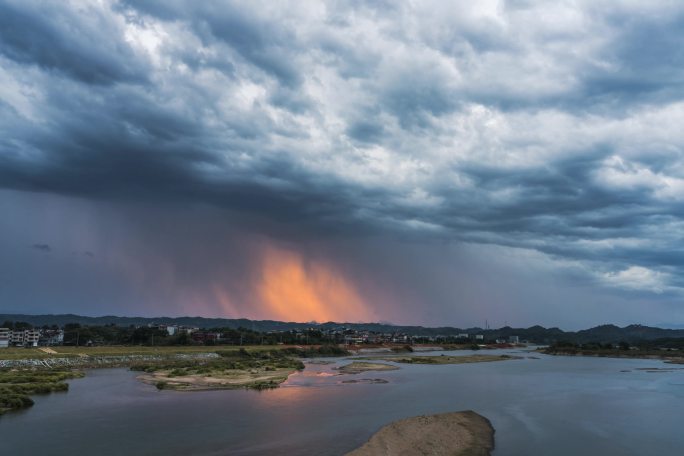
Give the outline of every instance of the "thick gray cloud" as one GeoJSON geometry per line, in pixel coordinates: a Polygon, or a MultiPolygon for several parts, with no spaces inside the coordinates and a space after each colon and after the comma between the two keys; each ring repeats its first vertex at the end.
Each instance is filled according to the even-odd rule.
{"type": "Polygon", "coordinates": [[[90,9],[85,11],[74,8],[65,8],[51,2],[28,3],[24,2],[5,2],[3,6],[0,21],[2,53],[7,57],[18,62],[60,72],[85,83],[108,84],[120,81],[142,81],[145,77],[145,64],[143,60],[138,60],[121,35],[121,29],[101,11],[90,9]],[[87,14],[89,20],[83,20],[83,13],[87,14]]]}
{"type": "MultiPolygon", "coordinates": [[[[26,2],[0,1],[0,187],[11,190],[52,193],[114,204],[208,205],[230,212],[230,223],[305,247],[312,237],[333,244],[350,239],[363,246],[379,235],[390,236],[413,258],[419,254],[405,246],[416,241],[432,252],[435,270],[440,268],[441,243],[480,246],[482,253],[502,249],[563,273],[569,287],[578,284],[623,298],[676,302],[682,294],[684,162],[682,157],[684,109],[684,54],[678,41],[684,25],[684,7],[672,2],[598,4],[594,2],[425,2],[418,5],[365,2],[316,3],[139,1],[75,2],[26,2]]],[[[438,297],[425,295],[425,300],[446,302],[451,289],[442,282],[438,297]]],[[[100,255],[94,246],[72,246],[78,250],[100,255]]],[[[476,264],[474,251],[467,247],[470,264],[476,264]]]]}

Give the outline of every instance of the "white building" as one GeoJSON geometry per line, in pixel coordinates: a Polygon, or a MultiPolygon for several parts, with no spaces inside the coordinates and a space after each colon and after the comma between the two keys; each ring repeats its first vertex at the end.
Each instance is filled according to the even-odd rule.
{"type": "Polygon", "coordinates": [[[0,348],[5,348],[9,347],[11,335],[11,332],[9,328],[0,328],[0,348]]]}
{"type": "Polygon", "coordinates": [[[56,345],[62,345],[64,340],[64,331],[60,329],[58,330],[45,330],[41,331],[41,336],[39,341],[39,345],[51,346],[56,345]]]}
{"type": "Polygon", "coordinates": [[[33,329],[28,329],[24,330],[10,331],[9,345],[15,346],[34,347],[38,347],[38,342],[40,335],[40,331],[33,329]]]}
{"type": "Polygon", "coordinates": [[[484,340],[484,335],[475,335],[475,339],[478,340],[484,340]]]}

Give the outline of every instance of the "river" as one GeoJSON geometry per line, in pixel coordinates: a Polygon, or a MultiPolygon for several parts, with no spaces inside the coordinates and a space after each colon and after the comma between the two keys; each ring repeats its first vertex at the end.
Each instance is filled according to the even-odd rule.
{"type": "MultiPolygon", "coordinates": [[[[382,426],[397,419],[418,415],[471,409],[489,418],[496,430],[496,456],[523,455],[676,455],[684,452],[684,432],[680,431],[684,407],[684,366],[666,364],[657,360],[557,357],[516,350],[497,350],[486,354],[512,354],[524,357],[520,360],[458,365],[399,365],[401,370],[340,376],[332,369],[349,361],[334,358],[334,364],[307,364],[305,371],[293,375],[281,388],[267,391],[238,390],[197,392],[159,391],[136,380],[136,373],[123,369],[90,369],[85,378],[70,381],[70,392],[34,397],[35,407],[0,417],[0,447],[3,455],[64,455],[81,454],[106,455],[340,455],[362,444],[382,426]],[[344,379],[383,378],[387,384],[343,384],[344,379]]],[[[468,355],[470,351],[448,352],[450,355],[468,355]]]]}

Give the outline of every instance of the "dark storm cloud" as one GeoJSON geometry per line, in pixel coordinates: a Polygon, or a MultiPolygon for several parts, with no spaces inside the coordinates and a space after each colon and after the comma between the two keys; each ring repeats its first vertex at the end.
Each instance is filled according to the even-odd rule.
{"type": "Polygon", "coordinates": [[[341,238],[383,232],[399,237],[482,243],[541,252],[560,262],[577,262],[595,280],[620,287],[662,291],[680,287],[682,255],[677,234],[683,226],[684,169],[681,124],[684,120],[682,54],[677,38],[682,30],[683,9],[670,3],[599,5],[548,5],[540,2],[441,5],[377,7],[373,2],[317,5],[225,2],[125,1],[79,7],[70,3],[32,3],[9,1],[0,4],[0,185],[6,188],[118,201],[206,203],[237,212],[264,231],[271,219],[297,239],[327,233],[341,238]]]}
{"type": "Polygon", "coordinates": [[[111,21],[92,10],[87,11],[89,21],[83,21],[83,10],[80,14],[72,8],[65,8],[52,2],[22,2],[8,1],[0,5],[0,49],[4,55],[20,63],[39,66],[47,70],[55,70],[85,83],[96,84],[109,84],[120,81],[133,81],[144,79],[146,70],[144,62],[138,60],[121,36],[121,30],[111,21]]]}
{"type": "Polygon", "coordinates": [[[33,244],[31,247],[34,249],[39,250],[45,252],[49,252],[51,251],[51,247],[47,244],[33,244]]]}
{"type": "Polygon", "coordinates": [[[614,27],[619,36],[611,52],[605,58],[619,71],[608,71],[592,76],[597,87],[588,86],[594,94],[600,93],[629,95],[633,97],[643,97],[644,93],[661,101],[682,97],[682,85],[684,78],[684,52],[678,38],[684,30],[684,15],[682,11],[673,11],[654,20],[652,16],[636,17],[619,12],[608,17],[607,21],[614,27]]]}
{"type": "Polygon", "coordinates": [[[292,44],[296,42],[295,30],[283,27],[278,19],[264,20],[252,11],[245,10],[244,6],[233,2],[200,2],[129,1],[123,2],[138,10],[164,20],[188,21],[201,40],[206,43],[218,41],[226,44],[241,57],[270,75],[275,77],[282,83],[289,86],[297,86],[300,81],[300,74],[289,58],[292,44]]]}
{"type": "Polygon", "coordinates": [[[383,129],[382,124],[363,121],[359,121],[351,125],[350,126],[347,132],[349,136],[359,141],[366,142],[375,142],[381,138],[382,138],[383,129]]]}

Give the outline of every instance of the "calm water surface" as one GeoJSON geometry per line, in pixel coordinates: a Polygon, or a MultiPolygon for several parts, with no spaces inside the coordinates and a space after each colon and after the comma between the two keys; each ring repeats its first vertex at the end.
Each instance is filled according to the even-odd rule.
{"type": "MultiPolygon", "coordinates": [[[[377,429],[394,420],[424,414],[471,409],[489,418],[496,430],[496,456],[519,455],[684,455],[684,433],[681,429],[684,407],[684,366],[665,364],[661,361],[547,356],[516,351],[486,352],[524,355],[524,360],[458,365],[401,365],[398,371],[336,376],[331,368],[349,362],[340,358],[330,365],[308,364],[306,370],[293,376],[279,389],[259,392],[246,390],[195,392],[160,391],[135,379],[136,373],[121,369],[91,370],[86,378],[71,381],[70,392],[36,397],[34,408],[0,417],[0,454],[25,455],[68,455],[79,454],[106,455],[340,455],[364,443],[377,429]],[[388,384],[341,384],[342,379],[384,378],[388,384]],[[653,372],[643,368],[672,368],[676,370],[653,372]]],[[[468,355],[468,351],[448,354],[468,355]]]]}

